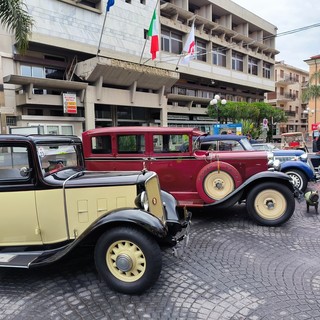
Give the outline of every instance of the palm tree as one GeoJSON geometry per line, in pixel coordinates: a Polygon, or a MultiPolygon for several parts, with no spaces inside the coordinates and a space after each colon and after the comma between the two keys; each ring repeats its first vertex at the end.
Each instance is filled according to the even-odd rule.
{"type": "Polygon", "coordinates": [[[308,101],[313,98],[315,100],[320,97],[320,71],[317,71],[310,77],[309,82],[307,88],[303,91],[302,98],[303,101],[308,101]]]}
{"type": "Polygon", "coordinates": [[[27,49],[28,45],[28,39],[31,33],[33,23],[32,19],[25,8],[24,9],[25,5],[22,0],[0,0],[0,24],[6,27],[9,31],[14,33],[16,42],[17,48],[20,53],[25,53],[27,49]]]}

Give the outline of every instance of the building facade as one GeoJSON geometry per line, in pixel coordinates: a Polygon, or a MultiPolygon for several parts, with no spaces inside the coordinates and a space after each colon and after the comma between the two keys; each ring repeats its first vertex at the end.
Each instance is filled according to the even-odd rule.
{"type": "Polygon", "coordinates": [[[310,115],[307,103],[302,100],[302,92],[308,81],[309,77],[309,73],[306,71],[287,64],[283,61],[275,62],[275,72],[274,76],[275,82],[275,91],[266,94],[266,102],[284,111],[287,118],[287,123],[277,123],[273,124],[273,135],[274,139],[279,139],[281,134],[281,133],[292,132],[304,132],[307,136],[309,119],[310,115]]]}
{"type": "MultiPolygon", "coordinates": [[[[309,123],[309,135],[312,135],[313,131],[318,130],[318,126],[320,123],[320,97],[316,98],[313,98],[308,101],[309,123]]],[[[320,85],[319,81],[319,77],[313,75],[318,74],[319,74],[320,70],[320,55],[315,55],[304,61],[308,64],[309,68],[309,75],[310,85],[318,86],[320,85]]]]}
{"type": "Polygon", "coordinates": [[[70,134],[80,135],[83,130],[106,126],[140,125],[159,126],[191,126],[210,131],[215,120],[207,117],[207,106],[216,94],[229,101],[263,101],[265,92],[274,91],[274,72],[275,56],[278,52],[275,48],[276,27],[229,0],[117,0],[106,15],[106,0],[27,0],[27,9],[35,22],[27,53],[21,56],[15,49],[13,36],[5,30],[0,30],[0,98],[1,132],[8,133],[10,128],[15,126],[24,127],[33,126],[38,127],[41,133],[70,134]],[[160,51],[155,60],[151,60],[150,43],[146,37],[154,9],[159,17],[159,35],[160,51]],[[181,64],[181,51],[194,21],[196,58],[186,65],[181,64]]]}

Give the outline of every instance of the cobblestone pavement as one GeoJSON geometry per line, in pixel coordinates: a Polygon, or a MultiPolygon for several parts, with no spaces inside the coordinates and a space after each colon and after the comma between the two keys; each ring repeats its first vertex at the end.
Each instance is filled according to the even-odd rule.
{"type": "MultiPolygon", "coordinates": [[[[305,319],[320,319],[320,215],[316,214],[313,206],[307,214],[305,202],[296,203],[295,215],[282,227],[264,227],[258,226],[247,218],[244,206],[236,206],[230,210],[213,214],[200,212],[194,213],[192,229],[188,251],[180,258],[173,257],[170,249],[164,250],[163,267],[161,275],[155,286],[141,296],[130,296],[113,292],[98,278],[91,259],[78,258],[50,267],[33,270],[0,269],[0,319],[10,320],[17,319],[29,320],[40,319],[182,319],[305,319]]],[[[320,189],[318,185],[311,185],[311,189],[320,189]]]]}

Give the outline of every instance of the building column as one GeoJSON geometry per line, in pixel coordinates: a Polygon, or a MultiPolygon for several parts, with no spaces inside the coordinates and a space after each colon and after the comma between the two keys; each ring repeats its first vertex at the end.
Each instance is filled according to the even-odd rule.
{"type": "Polygon", "coordinates": [[[96,128],[95,127],[95,102],[94,104],[95,98],[95,87],[91,86],[88,86],[86,92],[84,103],[85,119],[85,130],[88,130],[96,128]]]}
{"type": "Polygon", "coordinates": [[[160,113],[160,120],[161,126],[166,127],[168,127],[168,110],[167,105],[163,105],[165,106],[162,106],[160,113]]]}

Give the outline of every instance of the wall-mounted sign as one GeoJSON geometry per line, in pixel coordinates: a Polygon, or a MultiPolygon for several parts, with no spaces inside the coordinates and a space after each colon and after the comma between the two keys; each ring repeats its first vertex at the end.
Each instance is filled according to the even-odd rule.
{"type": "Polygon", "coordinates": [[[76,114],[77,112],[76,98],[76,94],[68,93],[64,93],[63,96],[63,103],[64,113],[71,114],[76,114]]]}

